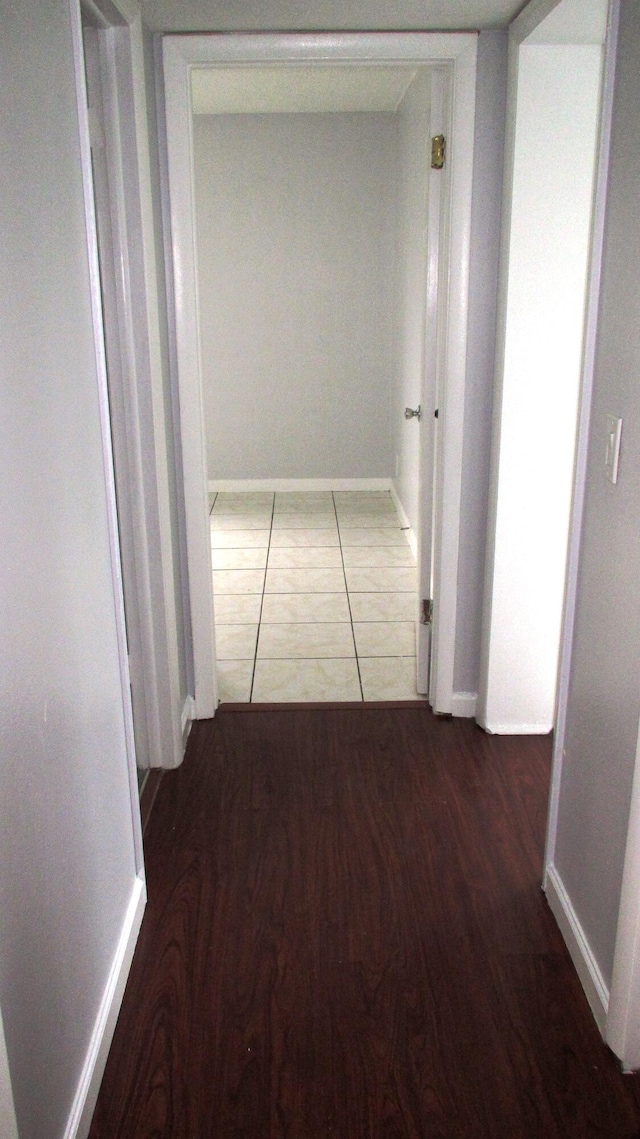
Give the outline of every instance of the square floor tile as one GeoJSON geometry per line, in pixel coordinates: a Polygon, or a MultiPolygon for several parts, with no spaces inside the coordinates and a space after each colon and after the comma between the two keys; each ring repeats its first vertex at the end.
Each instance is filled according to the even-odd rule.
{"type": "Polygon", "coordinates": [[[334,498],[336,507],[345,508],[355,507],[360,508],[382,508],[386,507],[396,509],[390,491],[334,491],[334,498]]]}
{"type": "Polygon", "coordinates": [[[298,622],[350,622],[350,611],[346,593],[311,594],[295,593],[264,595],[261,620],[262,624],[298,622]]]}
{"type": "Polygon", "coordinates": [[[267,548],[231,548],[229,549],[212,549],[212,566],[213,570],[236,569],[266,569],[267,557],[267,548]]]}
{"type": "Polygon", "coordinates": [[[268,530],[271,525],[271,513],[257,512],[249,514],[242,513],[230,514],[214,514],[210,516],[213,529],[221,531],[242,530],[268,530]]]}
{"type": "Polygon", "coordinates": [[[416,688],[416,663],[414,658],[380,658],[359,658],[359,664],[364,700],[368,701],[391,700],[420,700],[425,698],[418,696],[416,688]]]}
{"type": "Polygon", "coordinates": [[[416,655],[416,630],[414,622],[354,622],[354,634],[359,658],[368,657],[411,657],[416,655]]]}
{"type": "Polygon", "coordinates": [[[228,661],[220,660],[217,666],[218,694],[219,702],[249,702],[251,695],[251,688],[254,665],[252,660],[239,660],[228,661]]]}
{"type": "Polygon", "coordinates": [[[371,546],[359,546],[343,547],[342,553],[345,567],[375,567],[379,568],[402,567],[415,567],[416,563],[413,555],[408,546],[395,546],[390,545],[381,547],[371,546]]]}
{"type": "Polygon", "coordinates": [[[255,491],[243,492],[237,491],[229,492],[221,491],[217,493],[216,501],[216,505],[222,506],[227,505],[233,508],[239,507],[245,510],[250,509],[268,509],[272,508],[274,499],[274,492],[268,492],[255,491]]]}
{"type": "Polygon", "coordinates": [[[392,517],[398,520],[397,512],[392,502],[361,503],[355,503],[344,504],[336,503],[335,509],[339,518],[345,515],[361,515],[365,517],[377,516],[382,517],[392,517]]]}
{"type": "Polygon", "coordinates": [[[262,604],[262,593],[255,594],[231,595],[214,595],[214,607],[216,628],[218,623],[223,625],[238,624],[250,624],[259,622],[262,604]]]}
{"type": "Polygon", "coordinates": [[[234,549],[269,548],[270,529],[230,530],[217,530],[212,525],[211,534],[211,543],[212,549],[234,549]]]}
{"type": "Polygon", "coordinates": [[[299,592],[310,593],[346,592],[344,574],[342,569],[305,569],[301,568],[281,569],[274,569],[268,568],[266,578],[265,593],[269,594],[280,593],[286,594],[299,592]]]}
{"type": "Polygon", "coordinates": [[[272,506],[258,503],[226,502],[222,502],[217,498],[210,515],[213,521],[219,516],[234,516],[239,515],[246,516],[259,515],[270,518],[272,514],[272,506]]]}
{"type": "Polygon", "coordinates": [[[303,702],[358,701],[362,699],[357,666],[355,659],[297,660],[256,660],[252,700],[256,702],[303,702]]]}
{"type": "Polygon", "coordinates": [[[217,660],[253,660],[255,656],[258,628],[258,624],[216,624],[215,633],[216,656],[217,660]]]}
{"type": "Polygon", "coordinates": [[[390,592],[395,593],[408,592],[415,593],[417,589],[417,572],[415,568],[347,568],[345,572],[349,592],[390,592]]]}
{"type": "Polygon", "coordinates": [[[274,512],[276,516],[289,513],[328,513],[333,514],[334,510],[333,501],[331,493],[312,493],[280,492],[276,494],[274,512]]]}
{"type": "Polygon", "coordinates": [[[390,513],[376,514],[345,512],[338,512],[338,524],[341,531],[345,528],[354,529],[354,528],[365,529],[380,529],[392,527],[398,528],[400,524],[396,515],[390,513]]]}
{"type": "Polygon", "coordinates": [[[349,593],[349,601],[353,622],[402,621],[415,621],[417,606],[417,598],[415,594],[409,593],[349,593]]]}
{"type": "Polygon", "coordinates": [[[271,534],[271,549],[303,547],[334,547],[339,548],[340,543],[337,526],[334,519],[333,526],[326,528],[310,529],[306,528],[294,529],[289,528],[273,530],[271,534]]]}
{"type": "Polygon", "coordinates": [[[273,530],[292,529],[316,529],[331,528],[335,523],[335,513],[319,512],[315,513],[302,512],[274,515],[273,522],[273,530]]]}
{"type": "Polygon", "coordinates": [[[342,557],[340,547],[302,547],[272,548],[269,553],[268,569],[293,568],[342,568],[342,557]]]}
{"type": "Polygon", "coordinates": [[[265,575],[265,570],[214,570],[212,575],[214,594],[239,594],[248,593],[257,594],[262,593],[265,575]]]}
{"type": "Polygon", "coordinates": [[[261,625],[257,655],[258,659],[315,658],[338,658],[355,657],[355,649],[351,626],[349,623],[294,623],[261,625]]]}
{"type": "Polygon", "coordinates": [[[340,525],[340,537],[343,548],[355,546],[372,546],[376,547],[389,546],[409,547],[404,532],[398,526],[381,528],[375,527],[368,528],[348,527],[340,525]]]}

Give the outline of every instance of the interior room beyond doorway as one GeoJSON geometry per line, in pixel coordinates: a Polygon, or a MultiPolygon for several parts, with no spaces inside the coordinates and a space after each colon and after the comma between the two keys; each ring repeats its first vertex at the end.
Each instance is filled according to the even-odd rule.
{"type": "Polygon", "coordinates": [[[213,506],[213,516],[261,513],[262,545],[242,549],[219,527],[213,530],[213,570],[216,589],[216,652],[221,700],[415,699],[415,623],[418,610],[416,552],[421,520],[420,471],[421,427],[405,418],[405,407],[424,403],[424,334],[426,303],[426,230],[431,78],[417,68],[390,68],[261,70],[236,92],[228,73],[194,73],[194,172],[204,407],[209,488],[224,487],[213,506]],[[341,611],[336,620],[313,621],[314,603],[271,628],[276,580],[287,577],[326,580],[341,611]],[[366,577],[370,592],[384,594],[393,575],[403,582],[397,621],[390,621],[387,597],[374,651],[372,615],[352,616],[362,605],[348,581],[366,577]],[[344,544],[344,517],[386,531],[386,541],[344,544]],[[220,591],[240,588],[242,581],[257,592],[240,606],[220,591]],[[223,615],[254,607],[241,633],[223,615]],[[283,547],[289,514],[297,525],[296,542],[283,547]],[[400,516],[388,490],[363,490],[374,483],[393,488],[400,516]],[[354,486],[334,494],[318,486],[354,486]]]}

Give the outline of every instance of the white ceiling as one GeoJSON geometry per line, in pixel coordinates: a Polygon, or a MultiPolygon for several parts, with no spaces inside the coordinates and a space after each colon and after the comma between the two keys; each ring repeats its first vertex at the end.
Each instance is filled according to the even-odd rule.
{"type": "Polygon", "coordinates": [[[416,68],[395,66],[374,67],[328,66],[275,68],[271,67],[196,69],[192,72],[193,110],[195,114],[264,113],[395,112],[416,74],[416,68]]]}
{"type": "Polygon", "coordinates": [[[468,30],[506,27],[525,5],[527,0],[141,0],[145,21],[153,30],[161,32],[231,31],[341,31],[468,30]]]}

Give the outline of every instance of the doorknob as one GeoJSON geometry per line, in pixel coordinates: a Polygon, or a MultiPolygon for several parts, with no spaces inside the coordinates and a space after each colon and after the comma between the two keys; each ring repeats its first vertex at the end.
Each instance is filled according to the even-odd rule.
{"type": "Polygon", "coordinates": [[[408,407],[405,408],[404,415],[405,419],[409,420],[415,417],[419,420],[421,419],[421,406],[420,405],[415,409],[408,407]]]}

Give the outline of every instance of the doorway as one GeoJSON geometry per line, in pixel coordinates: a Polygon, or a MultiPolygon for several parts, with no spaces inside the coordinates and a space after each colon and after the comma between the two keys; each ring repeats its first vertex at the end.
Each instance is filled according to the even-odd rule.
{"type": "Polygon", "coordinates": [[[249,81],[238,69],[194,70],[192,77],[196,234],[208,485],[214,496],[211,518],[217,662],[220,701],[416,699],[416,547],[419,534],[420,437],[424,434],[427,454],[433,455],[433,419],[405,418],[405,407],[433,406],[432,373],[424,373],[426,258],[432,78],[427,69],[357,67],[254,70],[249,81]]]}
{"type": "MultiPolygon", "coordinates": [[[[439,391],[439,443],[434,481],[436,505],[433,550],[426,559],[434,584],[432,669],[429,686],[430,701],[437,711],[450,712],[453,698],[453,664],[456,624],[456,570],[458,550],[468,287],[468,251],[473,153],[476,35],[367,35],[356,37],[287,37],[215,36],[166,37],[164,43],[169,179],[172,207],[172,239],[176,278],[176,337],[181,406],[190,585],[194,635],[196,716],[212,716],[216,707],[214,617],[210,584],[211,564],[207,515],[207,472],[204,433],[204,407],[194,226],[193,133],[190,75],[192,70],[241,64],[243,68],[269,65],[281,68],[320,65],[433,66],[443,78],[450,97],[443,108],[450,130],[450,151],[440,261],[446,260],[448,272],[441,275],[435,306],[440,355],[435,367],[435,389],[439,391]]],[[[419,518],[431,517],[432,495],[423,478],[419,518]]],[[[430,536],[430,527],[421,526],[421,536],[430,536]]]]}

